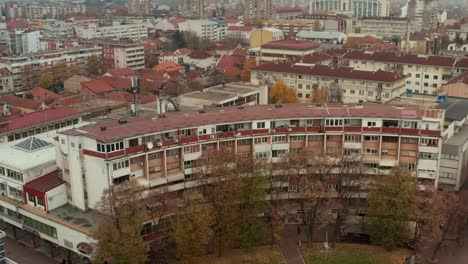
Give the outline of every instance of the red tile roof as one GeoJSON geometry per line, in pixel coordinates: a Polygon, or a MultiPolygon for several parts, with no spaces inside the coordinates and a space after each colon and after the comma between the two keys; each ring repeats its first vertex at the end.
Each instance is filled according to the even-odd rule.
{"type": "Polygon", "coordinates": [[[225,18],[222,20],[226,23],[233,24],[240,22],[240,20],[232,18],[225,18]]]}
{"type": "Polygon", "coordinates": [[[25,94],[31,94],[34,98],[38,98],[44,101],[52,99],[56,99],[61,98],[61,96],[47,89],[45,89],[41,87],[35,87],[31,89],[26,91],[25,94]]]}
{"type": "Polygon", "coordinates": [[[4,102],[15,107],[17,107],[32,110],[39,110],[42,105],[42,102],[37,101],[29,99],[19,97],[11,95],[5,95],[1,97],[0,98],[0,102],[4,102]]]}
{"type": "Polygon", "coordinates": [[[129,68],[123,68],[119,69],[115,69],[109,70],[109,74],[111,74],[113,76],[133,76],[135,72],[133,69],[129,68]]]}
{"type": "Polygon", "coordinates": [[[170,61],[162,63],[161,63],[152,68],[154,69],[152,70],[159,71],[168,72],[173,71],[177,71],[184,70],[185,68],[174,62],[170,61]]]}
{"type": "Polygon", "coordinates": [[[262,45],[262,48],[286,49],[303,50],[313,49],[319,47],[321,43],[303,40],[278,40],[280,41],[275,41],[262,45]]]}
{"type": "Polygon", "coordinates": [[[121,76],[104,76],[99,79],[102,80],[103,80],[115,90],[121,90],[130,89],[132,81],[131,82],[131,77],[121,76]]]}
{"type": "Polygon", "coordinates": [[[468,84],[468,71],[466,71],[464,72],[457,77],[448,82],[447,84],[461,83],[468,84]]]}
{"type": "Polygon", "coordinates": [[[366,50],[373,51],[396,51],[398,50],[398,46],[394,45],[396,44],[386,43],[380,43],[366,50]]]}
{"type": "MultiPolygon", "coordinates": [[[[254,120],[276,120],[296,118],[309,118],[316,117],[320,118],[331,117],[363,117],[402,119],[417,119],[426,114],[426,110],[415,107],[409,106],[402,108],[396,108],[392,105],[372,104],[365,104],[361,107],[356,107],[352,103],[345,106],[341,104],[329,104],[326,106],[312,106],[309,104],[286,104],[277,109],[274,105],[265,105],[245,106],[241,109],[235,107],[231,107],[207,109],[203,112],[195,111],[190,111],[170,112],[165,114],[165,117],[161,117],[156,114],[151,114],[129,118],[127,123],[122,124],[115,120],[103,121],[95,124],[82,127],[78,130],[68,130],[60,133],[73,136],[81,135],[85,137],[93,138],[101,142],[111,142],[131,137],[146,135],[152,133],[181,129],[182,128],[201,126],[220,123],[225,123],[248,122],[254,120]],[[106,127],[105,131],[101,130],[102,127],[106,127]]],[[[428,110],[434,112],[437,116],[442,117],[443,110],[428,110]]]]}
{"type": "Polygon", "coordinates": [[[242,64],[241,58],[237,56],[222,55],[220,59],[218,61],[216,67],[231,67],[238,66],[242,64]]]}
{"type": "Polygon", "coordinates": [[[210,53],[206,51],[200,50],[196,50],[192,52],[187,56],[190,57],[191,59],[195,59],[202,60],[207,59],[213,57],[213,54],[210,53]]]}
{"type": "Polygon", "coordinates": [[[81,83],[82,87],[86,88],[87,89],[95,94],[99,94],[113,91],[114,90],[113,87],[108,84],[105,80],[101,79],[95,79],[97,80],[93,80],[84,82],[81,83]]]}
{"type": "Polygon", "coordinates": [[[264,64],[255,68],[254,70],[271,72],[304,74],[305,75],[322,76],[348,79],[367,80],[371,81],[392,82],[398,81],[404,78],[404,75],[397,73],[379,70],[375,71],[376,72],[361,70],[356,70],[350,67],[341,67],[331,68],[325,65],[314,65],[313,67],[296,65],[290,62],[286,62],[282,63],[272,63],[264,64]]]}
{"type": "Polygon", "coordinates": [[[445,67],[452,67],[455,63],[455,58],[451,57],[437,56],[433,56],[410,54],[402,54],[391,52],[375,52],[365,51],[353,50],[346,53],[343,57],[344,59],[355,60],[378,61],[382,62],[397,63],[408,64],[429,65],[445,67]]]}
{"type": "Polygon", "coordinates": [[[0,69],[0,74],[7,74],[12,72],[10,71],[5,67],[1,68],[0,69]]]}
{"type": "Polygon", "coordinates": [[[56,170],[52,172],[51,172],[28,183],[24,185],[24,189],[27,193],[30,189],[31,190],[44,194],[49,191],[65,183],[65,181],[60,177],[59,172],[60,171],[56,170]]]}
{"type": "Polygon", "coordinates": [[[0,126],[0,132],[1,134],[14,131],[25,129],[58,121],[69,118],[81,116],[79,112],[73,109],[65,107],[61,108],[55,108],[38,111],[17,116],[7,117],[8,121],[7,125],[0,126]]]}
{"type": "Polygon", "coordinates": [[[252,26],[231,26],[226,29],[229,31],[241,31],[250,32],[254,29],[253,28],[252,26]]]}
{"type": "Polygon", "coordinates": [[[240,68],[233,66],[231,66],[226,67],[217,67],[216,70],[223,75],[227,77],[236,77],[240,76],[242,71],[240,68]]]}
{"type": "Polygon", "coordinates": [[[15,19],[13,20],[9,20],[5,23],[7,23],[7,27],[8,31],[12,32],[16,29],[27,28],[29,28],[29,22],[25,19],[15,19]]]}

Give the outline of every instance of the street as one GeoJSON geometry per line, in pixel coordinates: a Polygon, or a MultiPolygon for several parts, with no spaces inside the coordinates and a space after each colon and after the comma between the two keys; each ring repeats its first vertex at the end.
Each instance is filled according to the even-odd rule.
{"type": "Polygon", "coordinates": [[[60,263],[56,260],[51,258],[42,253],[37,251],[33,249],[22,245],[13,239],[8,236],[4,238],[5,254],[8,258],[20,264],[45,264],[60,263]]]}

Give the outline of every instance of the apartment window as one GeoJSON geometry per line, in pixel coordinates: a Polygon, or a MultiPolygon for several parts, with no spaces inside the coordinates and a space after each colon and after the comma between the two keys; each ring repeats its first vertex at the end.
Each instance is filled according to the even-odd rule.
{"type": "Polygon", "coordinates": [[[425,75],[424,77],[425,79],[429,79],[429,75],[425,75]]]}
{"type": "Polygon", "coordinates": [[[375,121],[368,121],[367,123],[367,127],[376,127],[377,126],[375,121]]]}
{"type": "Polygon", "coordinates": [[[416,168],[416,164],[414,163],[409,163],[408,166],[409,171],[410,170],[414,170],[416,168]]]}
{"type": "Polygon", "coordinates": [[[432,84],[433,89],[434,88],[437,88],[439,86],[436,84],[432,84]]]}
{"type": "Polygon", "coordinates": [[[429,83],[424,83],[424,87],[429,87],[429,83]]]}
{"type": "Polygon", "coordinates": [[[361,136],[357,135],[345,135],[345,142],[361,142],[361,136]]]}
{"type": "Polygon", "coordinates": [[[302,98],[302,93],[298,93],[298,98],[302,98]]]}
{"type": "Polygon", "coordinates": [[[7,169],[7,177],[15,180],[23,182],[21,181],[23,181],[23,177],[22,173],[17,172],[9,169],[7,169]]]}
{"type": "Polygon", "coordinates": [[[364,91],[363,90],[359,90],[359,95],[363,96],[364,95],[364,91]]]}
{"type": "Polygon", "coordinates": [[[1,167],[0,168],[0,175],[5,175],[5,168],[1,167]]]}
{"type": "Polygon", "coordinates": [[[442,178],[456,179],[457,178],[457,174],[452,172],[441,171],[439,175],[442,178]]]}
{"type": "Polygon", "coordinates": [[[421,159],[436,160],[437,158],[437,154],[435,153],[420,152],[419,154],[419,158],[421,159]]]}
{"type": "MultiPolygon", "coordinates": [[[[419,86],[420,84],[420,82],[415,82],[415,85],[419,86]]],[[[417,93],[417,92],[416,91],[416,93],[417,93]]]]}
{"type": "Polygon", "coordinates": [[[31,202],[36,202],[36,198],[35,200],[36,197],[33,195],[29,193],[28,194],[28,200],[31,202]]]}
{"type": "Polygon", "coordinates": [[[38,221],[34,219],[30,218],[26,216],[23,216],[23,220],[24,220],[23,224],[31,228],[40,232],[41,233],[46,235],[50,237],[57,238],[57,233],[56,228],[38,221]]]}
{"type": "Polygon", "coordinates": [[[269,152],[256,152],[255,155],[256,158],[268,158],[269,156],[269,152]]]}
{"type": "Polygon", "coordinates": [[[423,138],[421,140],[421,145],[425,146],[429,145],[432,146],[436,146],[438,145],[438,141],[437,139],[423,138]]]}
{"type": "Polygon", "coordinates": [[[458,160],[458,156],[454,154],[452,154],[442,153],[441,156],[442,159],[453,160],[458,160]]]}
{"type": "Polygon", "coordinates": [[[343,126],[343,119],[329,119],[325,120],[325,125],[328,126],[343,126]]]}
{"type": "Polygon", "coordinates": [[[224,147],[233,147],[234,145],[234,141],[223,141],[219,143],[219,144],[221,148],[224,147]]]}
{"type": "Polygon", "coordinates": [[[420,74],[416,74],[416,78],[420,78],[421,75],[420,74]]]}
{"type": "Polygon", "coordinates": [[[170,149],[172,150],[167,150],[166,155],[169,156],[178,156],[179,154],[179,150],[177,149],[170,149]]]}
{"type": "Polygon", "coordinates": [[[304,142],[305,140],[305,136],[291,136],[290,139],[291,142],[304,142]]]}
{"type": "Polygon", "coordinates": [[[436,75],[434,75],[433,78],[434,80],[438,80],[438,76],[436,75]]]}
{"type": "Polygon", "coordinates": [[[44,206],[44,202],[43,198],[39,197],[37,197],[37,204],[43,206],[44,206]]]}
{"type": "Polygon", "coordinates": [[[344,154],[347,155],[359,155],[360,153],[360,149],[344,149],[344,154]]]}
{"type": "Polygon", "coordinates": [[[352,94],[355,94],[355,90],[350,90],[351,95],[352,94]]]}
{"type": "Polygon", "coordinates": [[[237,143],[238,146],[246,145],[250,145],[250,140],[246,139],[241,139],[243,140],[238,140],[237,143]]]}
{"type": "Polygon", "coordinates": [[[130,167],[129,166],[129,161],[127,160],[123,161],[121,161],[119,162],[113,163],[113,171],[118,170],[126,168],[130,167]]]}
{"type": "Polygon", "coordinates": [[[320,135],[310,135],[309,137],[308,135],[308,139],[309,143],[311,141],[322,141],[323,139],[324,138],[320,135]]]}
{"type": "Polygon", "coordinates": [[[184,153],[192,153],[197,152],[197,146],[185,146],[184,149],[184,153]]]}
{"type": "MultiPolygon", "coordinates": [[[[143,162],[144,162],[144,156],[140,156],[140,157],[131,158],[130,160],[130,164],[137,164],[143,162]]],[[[149,155],[151,155],[150,153],[149,155]]]]}
{"type": "Polygon", "coordinates": [[[191,160],[189,161],[184,161],[184,168],[186,169],[191,168],[195,166],[195,160],[191,160]]]}
{"type": "Polygon", "coordinates": [[[265,128],[265,122],[257,122],[257,129],[261,129],[265,128]]]}
{"type": "Polygon", "coordinates": [[[366,141],[377,142],[379,141],[379,136],[364,136],[364,140],[366,141]]]}
{"type": "Polygon", "coordinates": [[[159,159],[160,157],[160,152],[156,153],[149,153],[148,156],[148,160],[152,160],[159,159]]]}
{"type": "Polygon", "coordinates": [[[378,150],[376,149],[370,148],[366,148],[365,150],[365,154],[377,154],[378,152],[378,150]]]}
{"type": "Polygon", "coordinates": [[[254,141],[255,144],[261,144],[268,143],[268,137],[261,137],[259,138],[255,138],[254,141]]]}
{"type": "Polygon", "coordinates": [[[287,150],[272,150],[272,157],[281,157],[287,154],[287,150]]]}
{"type": "Polygon", "coordinates": [[[418,139],[414,138],[401,138],[401,143],[404,144],[416,144],[418,143],[418,139]]]}
{"type": "Polygon", "coordinates": [[[285,143],[286,141],[286,136],[274,136],[272,141],[274,142],[272,143],[285,143]]]}
{"type": "Polygon", "coordinates": [[[327,141],[340,142],[342,140],[341,136],[337,135],[327,135],[327,141]]]}

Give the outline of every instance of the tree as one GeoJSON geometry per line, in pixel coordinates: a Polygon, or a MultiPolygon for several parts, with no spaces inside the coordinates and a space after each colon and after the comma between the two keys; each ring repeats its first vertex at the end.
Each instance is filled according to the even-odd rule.
{"type": "Polygon", "coordinates": [[[468,212],[466,205],[455,192],[448,190],[434,190],[425,197],[422,198],[416,218],[420,229],[420,235],[418,243],[426,243],[433,244],[430,259],[434,261],[443,245],[447,240],[454,239],[459,243],[462,235],[461,232],[463,229],[464,221],[468,212]]]}
{"type": "Polygon", "coordinates": [[[101,56],[100,56],[93,55],[88,58],[87,67],[88,71],[88,75],[94,76],[98,76],[104,74],[105,70],[103,59],[101,56]]]}
{"type": "Polygon", "coordinates": [[[312,91],[312,95],[311,102],[313,103],[322,104],[327,102],[327,98],[326,89],[317,87],[313,87],[312,91]]]}
{"type": "Polygon", "coordinates": [[[141,235],[142,225],[145,219],[144,208],[142,201],[144,197],[143,192],[144,188],[133,181],[129,181],[118,185],[114,185],[104,192],[102,199],[98,204],[99,210],[106,215],[105,219],[99,224],[99,228],[96,234],[97,243],[96,246],[97,250],[95,258],[96,263],[102,263],[107,260],[111,260],[114,263],[128,263],[143,264],[147,262],[148,258],[148,248],[141,235]]]}
{"type": "Polygon", "coordinates": [[[271,89],[269,99],[270,103],[275,104],[297,103],[297,98],[294,89],[287,87],[287,86],[282,79],[278,79],[271,89]]]}
{"type": "Polygon", "coordinates": [[[393,169],[389,176],[381,176],[370,191],[368,197],[368,216],[367,221],[369,228],[369,233],[372,243],[383,246],[388,250],[392,249],[407,242],[408,224],[415,209],[417,194],[417,182],[416,177],[412,176],[410,171],[400,167],[393,169]]]}
{"type": "Polygon", "coordinates": [[[342,46],[346,49],[357,49],[359,48],[359,44],[356,38],[352,37],[348,37],[346,40],[344,45],[342,46]]]}
{"type": "Polygon", "coordinates": [[[51,73],[47,72],[41,74],[38,81],[38,85],[43,88],[48,89],[53,83],[53,77],[51,73]]]}
{"type": "Polygon", "coordinates": [[[206,254],[209,244],[213,237],[214,233],[211,227],[214,222],[214,211],[210,204],[205,203],[204,199],[200,193],[184,194],[184,203],[182,211],[178,214],[176,230],[175,229],[174,237],[177,248],[177,256],[185,262],[191,262],[192,258],[206,254]]]}
{"type": "Polygon", "coordinates": [[[251,71],[256,65],[256,60],[254,59],[247,59],[244,61],[243,68],[241,74],[241,80],[244,82],[250,82],[251,78],[251,71]]]}

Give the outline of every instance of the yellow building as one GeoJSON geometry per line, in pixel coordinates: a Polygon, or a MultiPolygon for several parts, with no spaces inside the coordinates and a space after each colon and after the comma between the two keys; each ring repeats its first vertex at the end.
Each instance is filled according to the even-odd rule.
{"type": "Polygon", "coordinates": [[[284,39],[284,35],[282,31],[278,29],[270,28],[265,28],[261,29],[256,29],[251,32],[250,39],[250,47],[255,48],[273,41],[277,41],[282,40],[284,39]]]}

